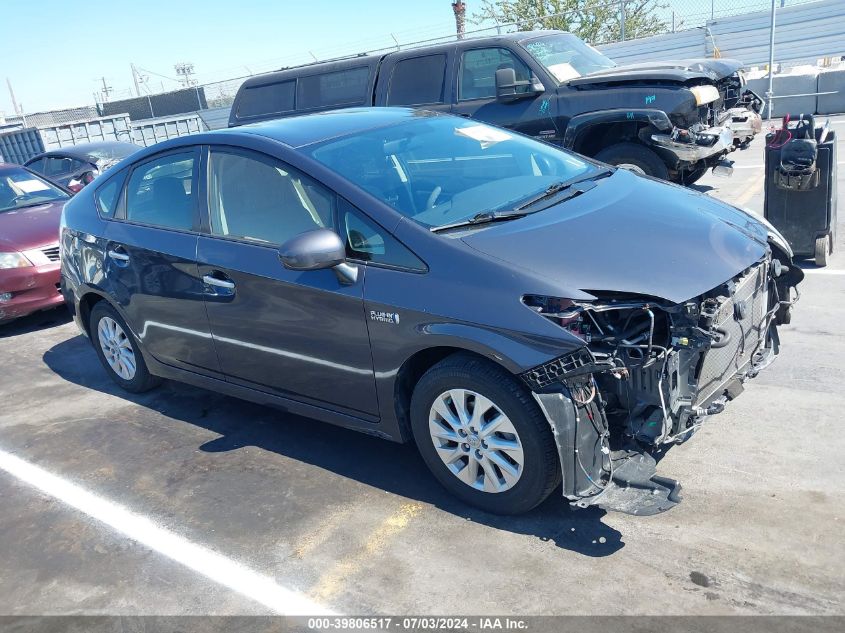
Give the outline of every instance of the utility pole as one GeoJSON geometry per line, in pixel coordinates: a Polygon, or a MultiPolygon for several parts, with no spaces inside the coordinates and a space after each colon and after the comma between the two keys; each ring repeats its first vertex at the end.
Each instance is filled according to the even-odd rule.
{"type": "Polygon", "coordinates": [[[130,64],[136,95],[138,97],[140,97],[140,90],[139,86],[138,73],[134,63],[130,64]]]}
{"type": "Polygon", "coordinates": [[[465,18],[466,6],[463,0],[453,0],[452,5],[455,18],[457,39],[464,39],[465,33],[465,18]]]}
{"type": "Polygon", "coordinates": [[[6,81],[14,111],[16,115],[21,116],[23,115],[22,108],[18,104],[14,93],[10,79],[7,76],[6,81]]]}
{"type": "Polygon", "coordinates": [[[109,101],[109,93],[113,92],[113,88],[107,85],[106,77],[102,77],[101,79],[103,87],[102,89],[103,101],[105,103],[109,101]]]}
{"type": "Polygon", "coordinates": [[[194,74],[194,63],[181,62],[174,65],[175,73],[180,76],[185,87],[190,87],[194,83],[191,79],[191,75],[194,74]]]}
{"type": "Polygon", "coordinates": [[[625,41],[626,37],[626,28],[625,21],[626,23],[625,6],[625,0],[620,0],[620,37],[621,41],[625,41]]]}
{"type": "Polygon", "coordinates": [[[768,90],[766,94],[768,100],[767,117],[770,120],[772,115],[773,94],[774,53],[776,20],[776,4],[777,0],[772,0],[771,7],[770,38],[769,65],[769,75],[768,90]]]}

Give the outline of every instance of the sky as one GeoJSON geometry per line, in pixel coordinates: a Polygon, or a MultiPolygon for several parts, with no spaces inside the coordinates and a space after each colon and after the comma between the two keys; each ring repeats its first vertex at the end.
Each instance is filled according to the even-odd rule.
{"type": "MultiPolygon", "coordinates": [[[[154,93],[179,88],[174,65],[180,62],[192,63],[200,84],[265,72],[292,65],[394,46],[393,36],[402,44],[453,34],[455,26],[450,0],[90,0],[81,3],[70,0],[0,0],[0,112],[15,113],[5,79],[10,80],[17,100],[27,113],[92,104],[106,81],[112,100],[135,96],[130,63],[140,68],[147,90],[154,93]]],[[[702,16],[715,7],[717,17],[723,9],[758,9],[769,0],[661,0],[660,4],[702,16]]],[[[483,0],[467,0],[467,31],[489,25],[473,25],[469,18],[480,9],[483,0]]],[[[216,91],[205,91],[211,99],[216,91]]],[[[788,4],[807,0],[789,0],[788,4]]]]}
{"type": "Polygon", "coordinates": [[[141,1],[103,0],[80,3],[56,0],[0,0],[0,110],[10,116],[14,111],[5,78],[10,80],[17,100],[27,112],[94,104],[94,93],[102,89],[102,76],[114,90],[111,99],[135,96],[130,63],[142,68],[152,92],[178,88],[174,63],[193,62],[198,82],[202,83],[267,71],[313,59],[309,52],[322,59],[388,46],[392,43],[391,32],[402,43],[454,33],[454,20],[450,0],[147,0],[141,1]]]}

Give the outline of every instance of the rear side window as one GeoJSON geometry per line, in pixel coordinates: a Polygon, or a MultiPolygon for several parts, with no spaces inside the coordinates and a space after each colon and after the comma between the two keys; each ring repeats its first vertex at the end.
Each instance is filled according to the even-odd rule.
{"type": "Polygon", "coordinates": [[[395,65],[391,75],[388,91],[387,104],[395,106],[409,105],[435,104],[444,102],[444,94],[446,63],[446,54],[441,54],[431,55],[402,60],[395,65]]]}
{"type": "Polygon", "coordinates": [[[238,105],[237,118],[247,118],[276,113],[294,111],[295,80],[282,82],[246,88],[241,94],[238,105]]]}
{"type": "Polygon", "coordinates": [[[126,197],[126,219],[130,221],[162,227],[183,230],[192,230],[194,219],[194,199],[193,182],[195,162],[195,152],[181,152],[164,156],[141,165],[133,171],[128,181],[126,197]]]}
{"type": "Polygon", "coordinates": [[[114,217],[124,176],[118,175],[112,178],[97,190],[95,194],[96,204],[101,216],[109,218],[114,217]]]}
{"type": "Polygon", "coordinates": [[[302,77],[298,78],[296,107],[298,110],[337,105],[351,105],[362,104],[366,101],[367,91],[369,83],[369,68],[365,66],[345,70],[302,77]]]}

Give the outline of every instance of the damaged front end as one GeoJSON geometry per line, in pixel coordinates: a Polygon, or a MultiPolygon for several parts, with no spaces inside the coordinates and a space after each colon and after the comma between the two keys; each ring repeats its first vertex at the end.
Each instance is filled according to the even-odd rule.
{"type": "Polygon", "coordinates": [[[768,251],[766,257],[728,281],[699,296],[679,304],[653,298],[592,292],[596,301],[584,302],[542,296],[526,296],[523,303],[584,341],[585,347],[522,374],[553,429],[563,469],[563,494],[577,507],[598,506],[631,514],[648,515],[668,510],[679,502],[680,484],[655,474],[658,457],[670,446],[690,438],[708,417],[717,414],[743,390],[743,384],[772,362],[780,350],[776,325],[787,320],[800,273],[789,267],[788,257],[779,260],[768,251]]]}

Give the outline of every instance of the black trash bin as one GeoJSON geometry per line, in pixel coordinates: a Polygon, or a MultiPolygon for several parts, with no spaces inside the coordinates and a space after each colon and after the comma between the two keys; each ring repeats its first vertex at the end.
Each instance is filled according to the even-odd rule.
{"type": "Polygon", "coordinates": [[[836,222],[836,133],[827,126],[817,128],[813,116],[803,115],[785,115],[782,129],[766,135],[764,217],[782,233],[791,246],[797,258],[815,259],[816,265],[825,266],[834,247],[836,222]]]}

